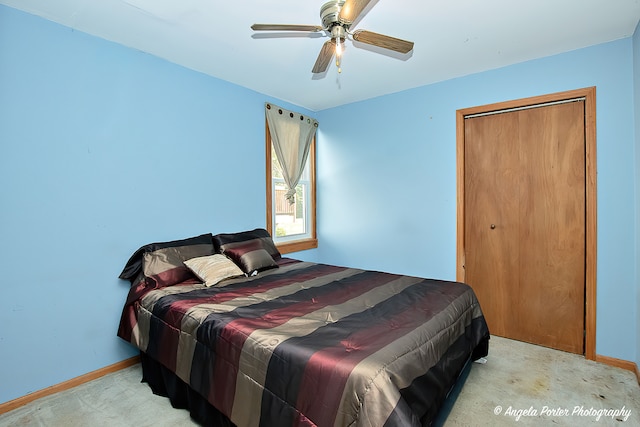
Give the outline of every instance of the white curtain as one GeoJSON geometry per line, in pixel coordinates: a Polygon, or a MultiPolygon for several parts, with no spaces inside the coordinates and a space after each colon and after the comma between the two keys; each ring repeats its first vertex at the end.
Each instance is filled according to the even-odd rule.
{"type": "Polygon", "coordinates": [[[310,146],[319,123],[316,120],[298,113],[287,110],[266,102],[265,108],[268,125],[273,147],[282,170],[284,180],[288,189],[286,197],[291,205],[295,202],[296,187],[302,175],[309,154],[310,146]]]}

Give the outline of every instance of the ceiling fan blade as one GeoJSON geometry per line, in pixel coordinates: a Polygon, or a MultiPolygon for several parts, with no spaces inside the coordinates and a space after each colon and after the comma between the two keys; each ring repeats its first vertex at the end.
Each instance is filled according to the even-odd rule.
{"type": "Polygon", "coordinates": [[[346,0],[340,11],[339,15],[339,19],[344,22],[352,23],[359,17],[362,12],[368,5],[372,0],[346,0]]]}
{"type": "Polygon", "coordinates": [[[409,41],[404,40],[384,35],[364,30],[358,30],[353,33],[353,39],[360,42],[391,50],[405,54],[409,52],[413,49],[414,43],[409,41]]]}
{"type": "Polygon", "coordinates": [[[335,41],[329,40],[324,43],[314,66],[312,72],[315,73],[321,73],[325,72],[331,61],[334,55],[335,51],[335,41]]]}
{"type": "Polygon", "coordinates": [[[313,25],[306,25],[284,24],[254,24],[250,27],[255,31],[292,31],[315,32],[322,31],[324,27],[313,25]]]}

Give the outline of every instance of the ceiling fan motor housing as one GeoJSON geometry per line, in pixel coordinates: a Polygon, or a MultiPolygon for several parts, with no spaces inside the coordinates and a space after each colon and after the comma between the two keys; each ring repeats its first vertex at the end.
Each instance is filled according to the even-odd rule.
{"type": "Polygon", "coordinates": [[[336,0],[325,3],[321,8],[320,15],[324,28],[330,31],[334,26],[339,25],[347,29],[351,22],[340,22],[339,15],[341,10],[346,0],[336,0]]]}

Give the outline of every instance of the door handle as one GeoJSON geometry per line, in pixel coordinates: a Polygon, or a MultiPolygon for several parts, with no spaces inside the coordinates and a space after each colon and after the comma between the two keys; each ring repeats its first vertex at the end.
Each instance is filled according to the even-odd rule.
{"type": "Polygon", "coordinates": [[[496,225],[495,224],[491,224],[490,227],[492,230],[496,228],[496,225]]]}

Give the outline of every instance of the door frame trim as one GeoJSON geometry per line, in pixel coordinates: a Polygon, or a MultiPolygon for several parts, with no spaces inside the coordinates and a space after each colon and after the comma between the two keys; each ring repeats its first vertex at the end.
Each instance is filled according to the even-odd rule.
{"type": "Polygon", "coordinates": [[[464,202],[465,196],[464,178],[465,174],[465,116],[492,112],[578,98],[585,98],[585,194],[586,200],[585,235],[585,328],[584,357],[589,360],[596,360],[596,305],[597,287],[596,278],[597,256],[597,197],[596,140],[596,87],[579,89],[468,108],[456,110],[457,207],[456,281],[465,282],[465,247],[464,240],[465,230],[464,226],[465,210],[464,202]]]}

